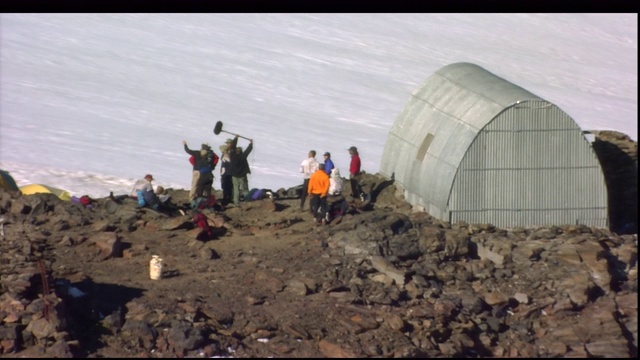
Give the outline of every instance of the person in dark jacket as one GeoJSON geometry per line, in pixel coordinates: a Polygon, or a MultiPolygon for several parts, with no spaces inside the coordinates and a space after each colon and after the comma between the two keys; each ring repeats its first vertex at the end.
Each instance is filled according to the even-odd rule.
{"type": "Polygon", "coordinates": [[[238,136],[235,136],[230,145],[229,155],[230,157],[230,172],[232,176],[233,192],[233,201],[234,205],[239,206],[240,202],[240,196],[242,195],[247,202],[249,191],[248,179],[247,175],[251,173],[247,158],[253,148],[253,139],[248,140],[250,143],[244,152],[242,148],[237,146],[238,136]]]}
{"type": "Polygon", "coordinates": [[[223,207],[232,202],[233,197],[233,185],[232,181],[229,151],[229,147],[232,141],[233,140],[229,139],[226,144],[220,146],[221,155],[220,158],[220,178],[222,194],[222,202],[223,207]]]}
{"type": "Polygon", "coordinates": [[[183,141],[184,151],[195,157],[194,168],[199,170],[200,174],[197,184],[195,195],[196,198],[201,197],[207,198],[211,195],[214,177],[213,174],[213,159],[214,155],[210,146],[206,144],[202,144],[201,150],[193,150],[189,149],[186,141],[183,141]]]}

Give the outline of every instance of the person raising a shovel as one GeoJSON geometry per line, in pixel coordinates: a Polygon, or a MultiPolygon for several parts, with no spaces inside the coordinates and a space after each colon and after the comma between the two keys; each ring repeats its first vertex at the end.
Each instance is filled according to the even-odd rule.
{"type": "Polygon", "coordinates": [[[249,144],[245,150],[243,151],[242,147],[238,147],[237,144],[239,136],[237,134],[233,139],[229,147],[230,164],[229,169],[232,176],[233,192],[233,202],[235,206],[240,206],[240,197],[242,194],[244,202],[248,200],[249,189],[248,180],[248,174],[251,173],[247,158],[253,148],[253,140],[249,138],[249,144]]]}

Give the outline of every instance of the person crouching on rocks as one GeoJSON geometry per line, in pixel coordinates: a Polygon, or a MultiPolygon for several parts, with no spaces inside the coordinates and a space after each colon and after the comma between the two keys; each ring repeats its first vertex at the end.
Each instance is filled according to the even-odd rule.
{"type": "Polygon", "coordinates": [[[132,189],[130,196],[138,201],[139,207],[145,206],[144,195],[143,197],[144,192],[149,192],[149,191],[153,193],[153,187],[152,182],[154,179],[151,174],[146,174],[143,179],[140,179],[136,181],[132,189]]]}
{"type": "Polygon", "coordinates": [[[146,174],[144,178],[139,180],[135,183],[130,196],[138,201],[138,208],[145,207],[145,206],[155,210],[159,210],[161,202],[157,196],[154,191],[152,182],[154,179],[151,174],[146,174]]]}

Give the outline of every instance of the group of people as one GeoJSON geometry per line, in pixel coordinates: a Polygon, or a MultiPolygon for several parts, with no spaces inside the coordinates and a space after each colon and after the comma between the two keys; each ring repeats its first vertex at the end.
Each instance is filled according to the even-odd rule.
{"type": "MultiPolygon", "coordinates": [[[[339,172],[331,159],[331,155],[328,151],[323,154],[324,162],[320,163],[316,158],[316,150],[310,150],[307,158],[303,160],[300,166],[300,171],[303,175],[303,189],[300,200],[300,210],[303,210],[307,196],[309,199],[309,207],[316,223],[325,224],[330,220],[331,204],[336,201],[331,201],[336,197],[340,197],[343,189],[342,179],[339,172]]],[[[358,177],[361,172],[361,160],[357,149],[354,145],[348,149],[350,156],[349,177],[351,189],[351,193],[354,198],[360,197],[360,190],[358,184],[358,177]]]]}
{"type": "Polygon", "coordinates": [[[185,140],[183,143],[185,152],[191,155],[193,159],[193,169],[192,182],[189,197],[192,202],[196,201],[201,198],[209,198],[212,194],[213,182],[214,178],[213,171],[218,163],[220,163],[220,176],[222,195],[221,203],[225,206],[231,204],[238,206],[242,197],[245,200],[249,192],[248,176],[251,172],[247,158],[253,149],[253,140],[249,138],[249,144],[245,150],[237,145],[239,136],[236,136],[232,139],[227,139],[225,143],[219,147],[221,154],[220,156],[214,153],[210,146],[206,143],[202,145],[200,150],[190,150],[185,140]]]}
{"type": "MultiPolygon", "coordinates": [[[[245,150],[237,145],[239,136],[232,139],[227,139],[225,143],[219,147],[220,155],[216,154],[208,143],[203,143],[198,151],[190,149],[186,141],[182,141],[185,152],[190,155],[189,161],[192,166],[192,177],[189,198],[192,208],[197,208],[202,203],[211,203],[211,198],[215,199],[213,192],[214,171],[219,163],[222,197],[219,202],[224,206],[239,206],[241,199],[246,200],[249,195],[248,175],[251,171],[247,158],[253,148],[253,140],[249,138],[249,144],[245,150]]],[[[165,194],[164,189],[160,186],[154,191],[152,182],[155,178],[150,174],[146,174],[145,177],[136,181],[129,196],[138,201],[138,207],[147,207],[160,211],[165,210],[168,206],[169,195],[165,194]]]]}
{"type": "MultiPolygon", "coordinates": [[[[220,155],[216,154],[206,142],[202,144],[200,150],[193,150],[189,148],[187,142],[183,141],[184,151],[191,156],[189,160],[192,165],[192,178],[189,198],[193,209],[197,208],[198,201],[206,201],[212,198],[214,176],[213,173],[219,163],[222,197],[220,201],[222,206],[239,206],[241,199],[247,201],[250,193],[248,181],[248,176],[251,172],[247,158],[253,149],[253,140],[248,138],[249,144],[245,150],[237,145],[239,136],[227,140],[220,148],[220,155]]],[[[322,163],[316,160],[316,150],[310,150],[307,157],[300,165],[300,171],[303,175],[303,184],[299,210],[303,210],[307,198],[309,198],[309,207],[316,223],[325,225],[331,218],[332,204],[336,203],[335,199],[342,199],[342,193],[344,186],[339,170],[333,162],[329,151],[323,154],[324,159],[322,163]]],[[[144,178],[137,181],[134,186],[130,195],[138,201],[139,207],[145,206],[158,210],[162,210],[168,202],[169,197],[159,185],[155,192],[152,184],[153,176],[148,173],[144,178]]],[[[350,155],[349,176],[352,197],[358,198],[361,192],[358,183],[358,179],[361,172],[361,160],[356,146],[351,146],[348,150],[350,155]]]]}

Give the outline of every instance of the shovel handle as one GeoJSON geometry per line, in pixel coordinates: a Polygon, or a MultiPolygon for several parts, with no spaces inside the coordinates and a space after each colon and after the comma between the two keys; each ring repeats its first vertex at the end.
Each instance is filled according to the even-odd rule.
{"type": "Polygon", "coordinates": [[[223,124],[222,121],[218,121],[214,127],[213,132],[217,135],[221,132],[223,132],[239,137],[252,141],[252,139],[242,136],[238,134],[233,133],[223,130],[222,129],[223,124]]]}
{"type": "Polygon", "coordinates": [[[220,131],[223,132],[227,133],[231,135],[237,136],[244,139],[252,141],[252,139],[242,136],[238,134],[233,133],[223,130],[220,131]]]}

